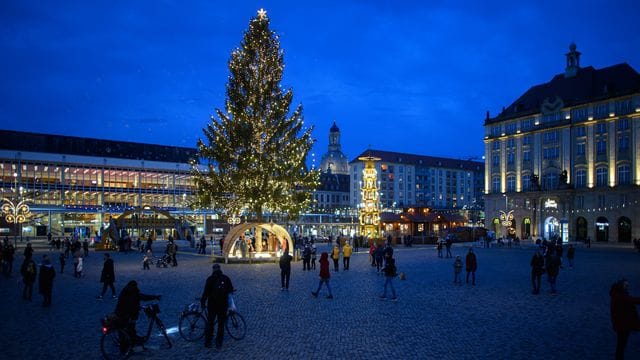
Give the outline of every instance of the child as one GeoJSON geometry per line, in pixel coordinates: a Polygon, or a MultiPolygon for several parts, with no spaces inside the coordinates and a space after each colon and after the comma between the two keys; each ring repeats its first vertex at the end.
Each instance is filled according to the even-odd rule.
{"type": "Polygon", "coordinates": [[[313,297],[317,297],[321,288],[323,284],[326,284],[329,294],[327,297],[329,299],[333,299],[331,288],[329,284],[330,274],[329,267],[328,252],[322,252],[321,257],[319,261],[320,265],[320,279],[318,287],[316,291],[311,293],[313,297]]]}
{"type": "Polygon", "coordinates": [[[391,301],[397,301],[396,292],[393,284],[393,280],[397,273],[397,270],[395,264],[395,260],[390,255],[387,260],[387,264],[385,266],[382,270],[385,276],[384,291],[382,295],[380,296],[382,300],[386,299],[387,287],[390,286],[392,296],[391,301]]]}
{"type": "Polygon", "coordinates": [[[150,270],[151,254],[151,250],[147,250],[147,251],[144,256],[143,261],[143,270],[150,270]]]}
{"type": "Polygon", "coordinates": [[[463,265],[462,260],[461,262],[461,258],[458,254],[454,262],[454,284],[462,285],[460,284],[462,284],[461,280],[460,275],[463,265]]]}

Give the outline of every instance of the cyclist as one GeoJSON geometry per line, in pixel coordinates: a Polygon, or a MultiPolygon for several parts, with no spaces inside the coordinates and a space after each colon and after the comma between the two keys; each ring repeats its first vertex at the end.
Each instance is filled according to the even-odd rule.
{"type": "Polygon", "coordinates": [[[223,274],[219,264],[214,264],[212,268],[212,275],[207,278],[204,290],[201,299],[201,306],[204,308],[207,304],[208,317],[205,332],[205,347],[211,347],[211,343],[213,335],[213,324],[216,318],[218,319],[218,327],[216,337],[216,348],[220,348],[222,345],[227,314],[228,306],[228,295],[234,291],[233,286],[229,277],[223,274]]]}
{"type": "Polygon", "coordinates": [[[136,333],[136,322],[138,318],[140,309],[140,301],[160,300],[161,296],[159,295],[148,295],[141,293],[135,280],[131,280],[122,290],[119,296],[115,311],[118,318],[119,323],[124,325],[126,330],[133,340],[134,344],[142,344],[143,338],[138,336],[136,333]]]}

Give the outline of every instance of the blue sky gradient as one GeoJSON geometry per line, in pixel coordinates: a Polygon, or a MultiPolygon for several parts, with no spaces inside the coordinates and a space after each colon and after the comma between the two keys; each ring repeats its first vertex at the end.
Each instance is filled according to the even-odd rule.
{"type": "Polygon", "coordinates": [[[495,115],[533,85],[549,81],[556,74],[563,73],[569,44],[574,41],[582,54],[581,65],[600,68],[624,62],[640,70],[640,1],[461,1],[336,1],[314,2],[286,1],[91,1],[1,1],[0,7],[0,127],[5,129],[194,147],[215,108],[223,108],[230,53],[240,42],[250,20],[259,8],[266,8],[272,27],[280,36],[286,64],[282,87],[294,89],[294,104],[303,103],[305,123],[314,126],[315,154],[318,160],[327,149],[329,129],[335,119],[342,132],[343,151],[351,159],[368,148],[459,158],[482,156],[485,111],[495,115]]]}

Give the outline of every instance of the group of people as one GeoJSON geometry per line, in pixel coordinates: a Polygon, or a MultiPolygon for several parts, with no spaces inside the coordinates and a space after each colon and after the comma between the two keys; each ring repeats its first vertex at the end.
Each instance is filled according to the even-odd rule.
{"type": "MultiPolygon", "coordinates": [[[[540,293],[540,284],[542,275],[546,273],[550,288],[550,294],[557,294],[557,278],[562,267],[563,248],[561,242],[548,242],[544,241],[534,254],[530,262],[531,270],[532,292],[535,296],[540,293]]],[[[566,254],[569,266],[572,270],[575,256],[575,247],[570,244],[566,254]]]]}
{"type": "Polygon", "coordinates": [[[23,284],[22,299],[28,301],[32,301],[33,286],[38,278],[38,288],[39,292],[43,297],[42,307],[47,307],[51,306],[52,300],[53,280],[56,274],[55,270],[52,265],[48,255],[43,255],[41,264],[38,266],[33,259],[33,251],[25,251],[24,256],[24,260],[20,268],[23,284]]]}

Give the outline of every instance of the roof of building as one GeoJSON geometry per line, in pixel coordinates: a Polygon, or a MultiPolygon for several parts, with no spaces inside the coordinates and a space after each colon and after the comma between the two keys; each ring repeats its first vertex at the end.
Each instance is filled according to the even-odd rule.
{"type": "Polygon", "coordinates": [[[371,156],[380,158],[382,161],[392,163],[401,163],[413,165],[454,169],[461,169],[471,171],[484,171],[484,163],[475,161],[455,159],[451,158],[438,157],[386,151],[370,149],[363,152],[349,163],[360,162],[357,158],[371,156]]]}
{"type": "Polygon", "coordinates": [[[337,126],[336,122],[334,120],[332,127],[330,128],[330,132],[338,132],[340,131],[338,127],[337,126]]]}
{"type": "Polygon", "coordinates": [[[197,153],[196,148],[190,148],[120,141],[59,135],[44,134],[6,130],[0,130],[0,149],[19,151],[74,155],[142,160],[179,163],[187,163],[192,159],[196,159],[197,153]]]}
{"type": "Polygon", "coordinates": [[[340,174],[335,174],[330,171],[320,173],[320,184],[316,191],[326,191],[349,192],[350,180],[350,175],[340,174]]]}
{"type": "Polygon", "coordinates": [[[623,63],[600,69],[596,69],[591,66],[578,69],[576,76],[566,77],[564,73],[555,75],[549,82],[533,86],[497,116],[493,118],[487,117],[485,125],[519,117],[540,113],[542,105],[547,101],[556,102],[558,97],[563,107],[575,106],[640,92],[640,74],[627,63],[623,63]]]}

